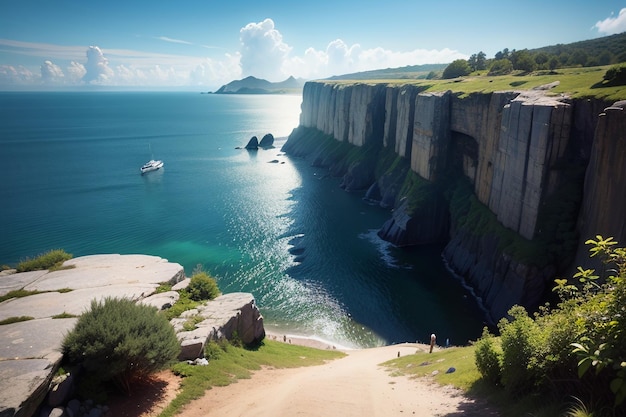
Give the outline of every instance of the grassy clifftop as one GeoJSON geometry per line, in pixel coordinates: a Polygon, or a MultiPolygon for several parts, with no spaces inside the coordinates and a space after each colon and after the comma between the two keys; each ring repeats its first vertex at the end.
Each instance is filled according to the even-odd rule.
{"type": "Polygon", "coordinates": [[[555,71],[540,71],[524,74],[520,73],[498,76],[488,76],[486,71],[477,72],[465,77],[442,80],[430,80],[388,79],[324,81],[329,83],[352,84],[356,83],[397,85],[406,84],[421,86],[425,92],[438,92],[450,90],[463,96],[475,93],[488,93],[496,91],[513,90],[527,90],[548,84],[559,82],[556,86],[550,89],[548,93],[556,96],[564,94],[574,98],[593,98],[608,101],[616,101],[626,99],[626,86],[610,86],[603,79],[606,71],[613,66],[600,66],[598,67],[572,68],[559,69],[555,71]]]}

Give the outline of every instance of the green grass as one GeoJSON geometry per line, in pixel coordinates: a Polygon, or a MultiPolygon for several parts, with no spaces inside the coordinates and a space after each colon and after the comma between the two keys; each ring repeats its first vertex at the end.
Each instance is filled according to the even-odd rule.
{"type": "Polygon", "coordinates": [[[39,270],[49,270],[53,271],[56,270],[72,268],[73,266],[63,268],[62,263],[72,258],[72,255],[61,249],[57,249],[55,250],[51,250],[36,257],[31,259],[27,259],[19,263],[16,268],[17,272],[25,272],[39,270]]]}
{"type": "Polygon", "coordinates": [[[265,368],[289,368],[318,365],[344,356],[344,353],[336,351],[315,349],[265,340],[261,345],[254,349],[247,349],[226,344],[213,343],[207,349],[212,355],[208,366],[195,366],[184,363],[179,363],[173,366],[173,371],[183,377],[180,391],[177,396],[161,413],[158,417],[169,417],[174,416],[187,404],[194,400],[203,396],[205,391],[215,386],[225,386],[235,382],[239,379],[245,379],[250,378],[252,372],[265,368]]]}
{"type": "Polygon", "coordinates": [[[34,317],[28,316],[13,316],[15,317],[10,317],[0,321],[0,325],[4,325],[9,324],[26,321],[33,320],[34,320],[34,317]]]}
{"type": "MultiPolygon", "coordinates": [[[[595,98],[610,101],[622,100],[626,98],[626,86],[609,86],[603,79],[606,72],[612,65],[607,66],[559,69],[552,73],[548,71],[539,71],[525,75],[517,74],[498,76],[486,76],[486,70],[466,77],[448,80],[406,80],[408,79],[357,81],[361,83],[373,84],[384,83],[391,85],[398,85],[409,84],[423,87],[425,92],[441,92],[449,90],[467,96],[473,93],[490,93],[495,91],[529,89],[554,82],[559,80],[559,85],[548,92],[553,95],[567,94],[573,98],[595,98]]],[[[352,84],[356,81],[343,80],[333,82],[347,84],[352,84]]]]}
{"type": "Polygon", "coordinates": [[[34,290],[32,291],[21,289],[17,290],[13,290],[4,295],[0,296],[0,302],[2,302],[8,300],[12,298],[20,298],[29,296],[41,293],[41,291],[34,290]]]}
{"type": "Polygon", "coordinates": [[[77,315],[71,314],[64,311],[65,312],[55,315],[52,316],[52,319],[56,319],[73,318],[78,317],[77,315]]]}
{"type": "Polygon", "coordinates": [[[502,388],[491,385],[483,380],[475,365],[474,356],[474,346],[446,348],[429,354],[425,352],[419,352],[413,355],[408,355],[384,363],[393,377],[403,375],[412,378],[430,378],[439,384],[444,386],[451,385],[463,391],[470,398],[485,400],[493,407],[497,409],[503,417],[524,416],[545,417],[560,415],[561,405],[548,399],[535,397],[528,397],[517,399],[511,399],[502,388]],[[445,373],[451,367],[456,369],[451,373],[445,373]],[[432,375],[436,371],[436,375],[432,375]]]}

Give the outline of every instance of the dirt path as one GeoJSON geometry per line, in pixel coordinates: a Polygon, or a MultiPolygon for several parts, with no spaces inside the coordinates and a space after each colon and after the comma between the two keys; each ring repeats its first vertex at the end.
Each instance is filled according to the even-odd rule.
{"type": "Polygon", "coordinates": [[[319,366],[281,370],[265,370],[257,372],[249,380],[241,380],[234,384],[209,390],[204,397],[189,404],[179,416],[184,417],[229,417],[253,415],[257,417],[326,416],[358,417],[367,416],[478,416],[493,415],[481,405],[465,397],[458,391],[450,387],[442,387],[425,379],[413,380],[406,377],[393,377],[379,364],[397,357],[398,352],[403,356],[415,353],[420,345],[405,344],[369,349],[349,351],[347,357],[319,366]]]}

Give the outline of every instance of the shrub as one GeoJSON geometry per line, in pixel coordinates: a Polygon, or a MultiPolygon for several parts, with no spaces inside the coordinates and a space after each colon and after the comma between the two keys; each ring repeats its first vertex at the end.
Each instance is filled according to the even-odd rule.
{"type": "Polygon", "coordinates": [[[501,333],[501,341],[503,354],[502,359],[502,381],[507,391],[516,396],[523,395],[532,391],[539,386],[543,376],[540,371],[542,358],[544,357],[543,346],[543,338],[537,323],[530,318],[524,308],[519,306],[514,306],[509,312],[511,320],[505,319],[501,320],[498,326],[501,333]]]}
{"type": "Polygon", "coordinates": [[[66,335],[62,343],[63,353],[71,364],[81,364],[90,375],[100,381],[113,381],[126,392],[130,393],[131,384],[167,366],[178,357],[180,347],[174,329],[163,315],[157,314],[156,308],[135,303],[127,299],[107,298],[102,302],[92,301],[90,310],[84,313],[78,320],[74,329],[66,335]]]}
{"type": "Polygon", "coordinates": [[[462,76],[469,75],[472,70],[469,65],[467,61],[462,59],[457,59],[448,65],[444,70],[442,76],[443,79],[449,79],[456,78],[462,76]]]}
{"type": "Polygon", "coordinates": [[[513,65],[509,59],[503,58],[505,59],[500,59],[493,61],[493,62],[489,70],[488,75],[492,76],[505,75],[511,73],[513,70],[513,65]]]}
{"type": "Polygon", "coordinates": [[[220,293],[216,281],[205,272],[196,272],[191,278],[189,286],[186,290],[192,300],[198,301],[211,300],[217,297],[220,293]]]}
{"type": "Polygon", "coordinates": [[[611,85],[626,85],[626,65],[618,65],[612,67],[607,70],[603,78],[605,80],[611,85]]]}
{"type": "Polygon", "coordinates": [[[485,380],[495,385],[500,383],[502,375],[501,366],[502,368],[502,350],[495,337],[491,335],[486,327],[484,327],[482,336],[475,344],[475,362],[478,370],[485,380]]]}
{"type": "MultiPolygon", "coordinates": [[[[549,394],[551,398],[579,397],[582,405],[592,406],[598,410],[613,408],[614,415],[622,415],[626,398],[626,307],[626,249],[614,247],[618,244],[611,238],[597,237],[585,243],[591,245],[591,256],[601,256],[607,265],[604,277],[594,270],[580,267],[574,276],[577,286],[564,279],[557,279],[555,290],[563,300],[555,309],[541,308],[532,320],[522,307],[516,306],[509,311],[510,319],[502,319],[498,326],[501,334],[502,360],[501,364],[502,376],[501,381],[507,392],[516,396],[527,394],[549,394]]],[[[485,332],[477,344],[475,359],[479,370],[485,379],[493,382],[494,344],[497,340],[485,332]]]]}
{"type": "Polygon", "coordinates": [[[60,268],[61,264],[67,260],[71,259],[72,255],[60,249],[52,250],[40,255],[33,259],[27,259],[19,263],[16,268],[18,272],[25,272],[37,270],[54,269],[60,268]]]}

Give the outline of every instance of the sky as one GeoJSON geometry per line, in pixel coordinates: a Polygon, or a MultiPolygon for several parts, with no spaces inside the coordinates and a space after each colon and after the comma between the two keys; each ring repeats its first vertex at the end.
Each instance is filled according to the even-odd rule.
{"type": "Polygon", "coordinates": [[[591,39],[626,31],[626,0],[560,0],[488,1],[349,0],[284,1],[240,0],[124,0],[91,1],[65,0],[2,0],[0,4],[0,90],[78,89],[96,86],[126,88],[215,90],[226,83],[252,75],[274,82],[291,77],[313,79],[367,70],[449,62],[482,51],[490,58],[503,49],[530,49],[591,39]]]}

